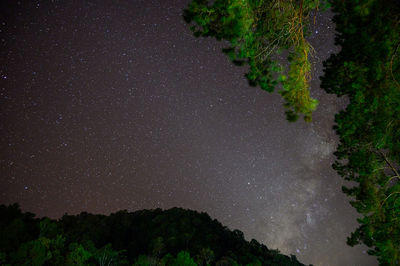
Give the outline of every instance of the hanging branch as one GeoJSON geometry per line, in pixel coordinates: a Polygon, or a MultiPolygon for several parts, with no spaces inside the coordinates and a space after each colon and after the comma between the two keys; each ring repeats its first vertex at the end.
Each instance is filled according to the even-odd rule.
{"type": "Polygon", "coordinates": [[[396,169],[395,168],[390,162],[384,154],[385,153],[382,153],[379,149],[378,151],[385,161],[390,168],[393,172],[395,175],[391,177],[391,179],[394,178],[398,178],[400,181],[400,176],[396,169]]]}

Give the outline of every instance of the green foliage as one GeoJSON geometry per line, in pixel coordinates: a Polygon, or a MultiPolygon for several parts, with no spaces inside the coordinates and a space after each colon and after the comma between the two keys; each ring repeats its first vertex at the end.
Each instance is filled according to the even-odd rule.
{"type": "Polygon", "coordinates": [[[54,238],[58,235],[59,231],[58,227],[56,222],[49,219],[49,218],[46,217],[42,219],[39,224],[40,232],[39,234],[41,237],[54,238]]]}
{"type": "Polygon", "coordinates": [[[94,255],[87,250],[80,244],[76,243],[70,243],[69,248],[70,252],[67,254],[66,259],[66,264],[69,265],[86,265],[88,264],[88,260],[94,255]]]}
{"type": "Polygon", "coordinates": [[[144,210],[131,213],[121,211],[107,216],[84,213],[74,216],[65,215],[58,222],[47,218],[23,221],[19,219],[26,216],[17,207],[6,207],[0,205],[0,219],[4,220],[3,225],[7,228],[14,223],[16,216],[20,224],[19,228],[26,228],[28,223],[41,230],[35,230],[20,239],[33,239],[26,242],[18,242],[13,249],[7,249],[3,246],[0,250],[0,259],[2,264],[21,265],[29,264],[32,260],[38,265],[153,265],[254,265],[259,262],[263,265],[303,265],[296,260],[280,254],[276,250],[271,250],[254,240],[249,243],[245,240],[242,232],[238,230],[231,231],[217,221],[210,218],[207,214],[176,208],[164,211],[159,209],[150,211],[144,210]]]}
{"type": "Polygon", "coordinates": [[[27,242],[22,244],[17,251],[10,256],[12,264],[16,264],[29,265],[28,261],[35,265],[45,265],[43,264],[61,265],[63,261],[62,250],[64,246],[65,240],[62,236],[58,236],[54,239],[50,239],[43,237],[39,237],[38,239],[27,242]]]}
{"type": "Polygon", "coordinates": [[[197,258],[196,260],[199,265],[210,265],[212,261],[213,262],[215,257],[214,253],[211,249],[207,247],[208,248],[202,248],[200,252],[197,256],[197,258]]]}
{"type": "Polygon", "coordinates": [[[182,252],[179,252],[175,261],[172,265],[175,266],[197,266],[197,265],[191,257],[189,253],[185,251],[180,251],[182,252]]]}
{"type": "Polygon", "coordinates": [[[310,47],[308,43],[303,40],[295,47],[294,52],[290,53],[290,65],[288,74],[290,78],[280,77],[284,89],[280,93],[286,101],[285,105],[289,110],[286,112],[288,121],[293,121],[297,120],[297,114],[299,113],[304,114],[304,120],[310,123],[312,111],[316,109],[318,101],[310,97],[310,92],[308,88],[308,84],[307,80],[311,77],[308,76],[311,70],[311,66],[308,60],[304,55],[304,53],[308,54],[310,47]]]}
{"type": "Polygon", "coordinates": [[[94,250],[93,255],[97,262],[99,266],[114,265],[126,265],[129,263],[128,262],[125,257],[124,252],[125,254],[125,250],[121,250],[117,251],[113,249],[111,244],[106,244],[105,246],[97,250],[94,250]]]}
{"type": "Polygon", "coordinates": [[[172,255],[168,253],[168,254],[163,257],[161,261],[160,260],[161,265],[170,265],[174,263],[175,261],[174,255],[173,257],[172,255]]]}
{"type": "Polygon", "coordinates": [[[299,114],[303,114],[306,121],[311,121],[311,114],[316,109],[318,101],[310,97],[309,84],[311,68],[309,58],[312,48],[305,39],[305,32],[310,20],[309,15],[311,11],[321,8],[325,9],[330,6],[327,1],[313,0],[290,1],[272,0],[218,0],[214,1],[200,0],[193,0],[184,12],[184,18],[186,22],[192,24],[190,28],[196,36],[212,36],[219,40],[223,39],[230,42],[230,47],[223,49],[223,51],[235,65],[249,64],[249,71],[246,75],[250,85],[258,86],[271,93],[279,82],[283,85],[283,89],[280,93],[286,101],[285,106],[288,110],[287,114],[289,122],[296,120],[299,114]],[[283,50],[288,50],[290,54],[288,59],[289,65],[288,76],[284,75],[285,70],[275,57],[283,50]]]}
{"type": "Polygon", "coordinates": [[[336,43],[341,46],[341,50],[337,55],[333,55],[324,63],[325,71],[321,86],[328,92],[341,96],[346,95],[350,101],[349,105],[335,117],[336,124],[335,129],[340,138],[340,143],[335,154],[338,159],[332,167],[347,180],[356,182],[356,186],[351,188],[344,187],[343,191],[355,199],[350,203],[363,216],[358,221],[360,225],[347,241],[350,246],[363,243],[370,247],[368,253],[377,256],[381,265],[400,265],[400,178],[399,174],[400,156],[400,65],[399,56],[400,30],[399,23],[400,6],[396,0],[381,1],[377,0],[368,0],[348,1],[334,0],[332,3],[337,32],[336,43]]]}

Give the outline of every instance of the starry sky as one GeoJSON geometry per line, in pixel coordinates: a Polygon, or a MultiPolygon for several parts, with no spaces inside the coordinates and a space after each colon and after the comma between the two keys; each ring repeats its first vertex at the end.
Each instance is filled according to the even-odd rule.
{"type": "Polygon", "coordinates": [[[19,1],[7,0],[1,2],[0,21],[0,183],[0,204],[19,202],[23,210],[58,219],[65,213],[76,214],[84,211],[106,214],[123,209],[134,211],[140,209],[182,207],[206,212],[230,228],[243,231],[247,240],[253,238],[286,254],[295,254],[300,261],[317,265],[377,265],[376,260],[366,254],[363,246],[351,248],[345,244],[346,238],[357,226],[356,213],[348,203],[348,198],[341,192],[342,180],[331,168],[337,137],[332,129],[334,114],[346,105],[346,100],[323,92],[319,87],[319,77],[322,73],[322,61],[339,48],[333,46],[334,26],[330,13],[317,14],[310,41],[315,49],[311,94],[321,102],[311,124],[303,122],[289,123],[285,120],[281,97],[249,86],[244,76],[247,68],[234,66],[220,50],[228,44],[209,38],[194,38],[182,18],[182,11],[190,0],[19,1]]]}

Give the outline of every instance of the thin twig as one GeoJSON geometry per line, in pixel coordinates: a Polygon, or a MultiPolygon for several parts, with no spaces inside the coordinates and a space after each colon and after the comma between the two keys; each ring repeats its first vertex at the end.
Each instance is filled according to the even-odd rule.
{"type": "Polygon", "coordinates": [[[386,200],[390,197],[395,194],[400,194],[400,191],[396,191],[398,192],[394,192],[390,194],[390,195],[386,197],[384,201],[382,203],[380,207],[382,207],[386,200]]]}
{"type": "Polygon", "coordinates": [[[400,176],[396,169],[395,169],[383,153],[379,150],[378,151],[384,159],[385,161],[389,166],[394,173],[396,177],[399,177],[400,176]]]}
{"type": "Polygon", "coordinates": [[[400,42],[399,42],[396,47],[394,54],[392,56],[390,64],[390,71],[393,79],[398,87],[400,88],[400,85],[395,78],[392,71],[393,62],[398,49],[400,44],[400,42]]]}

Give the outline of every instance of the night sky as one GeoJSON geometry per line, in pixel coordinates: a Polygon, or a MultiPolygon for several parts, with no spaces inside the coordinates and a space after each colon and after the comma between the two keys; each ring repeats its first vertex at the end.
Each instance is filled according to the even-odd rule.
{"type": "Polygon", "coordinates": [[[333,45],[334,27],[330,13],[318,14],[310,40],[316,51],[311,93],[321,101],[311,123],[286,121],[281,96],[250,86],[244,76],[247,68],[234,66],[220,50],[228,44],[209,38],[194,38],[180,15],[190,0],[30,1],[1,1],[0,22],[0,91],[0,204],[19,202],[23,210],[58,219],[65,213],[76,214],[83,211],[106,214],[123,209],[129,210],[180,207],[206,212],[230,228],[243,231],[247,240],[253,238],[286,254],[295,254],[300,261],[317,265],[377,265],[376,260],[365,253],[366,248],[362,246],[352,248],[346,245],[346,238],[357,226],[356,213],[341,190],[343,182],[331,167],[338,138],[332,129],[334,114],[346,105],[346,100],[324,93],[319,87],[319,77],[322,73],[322,61],[339,49],[333,45]]]}

